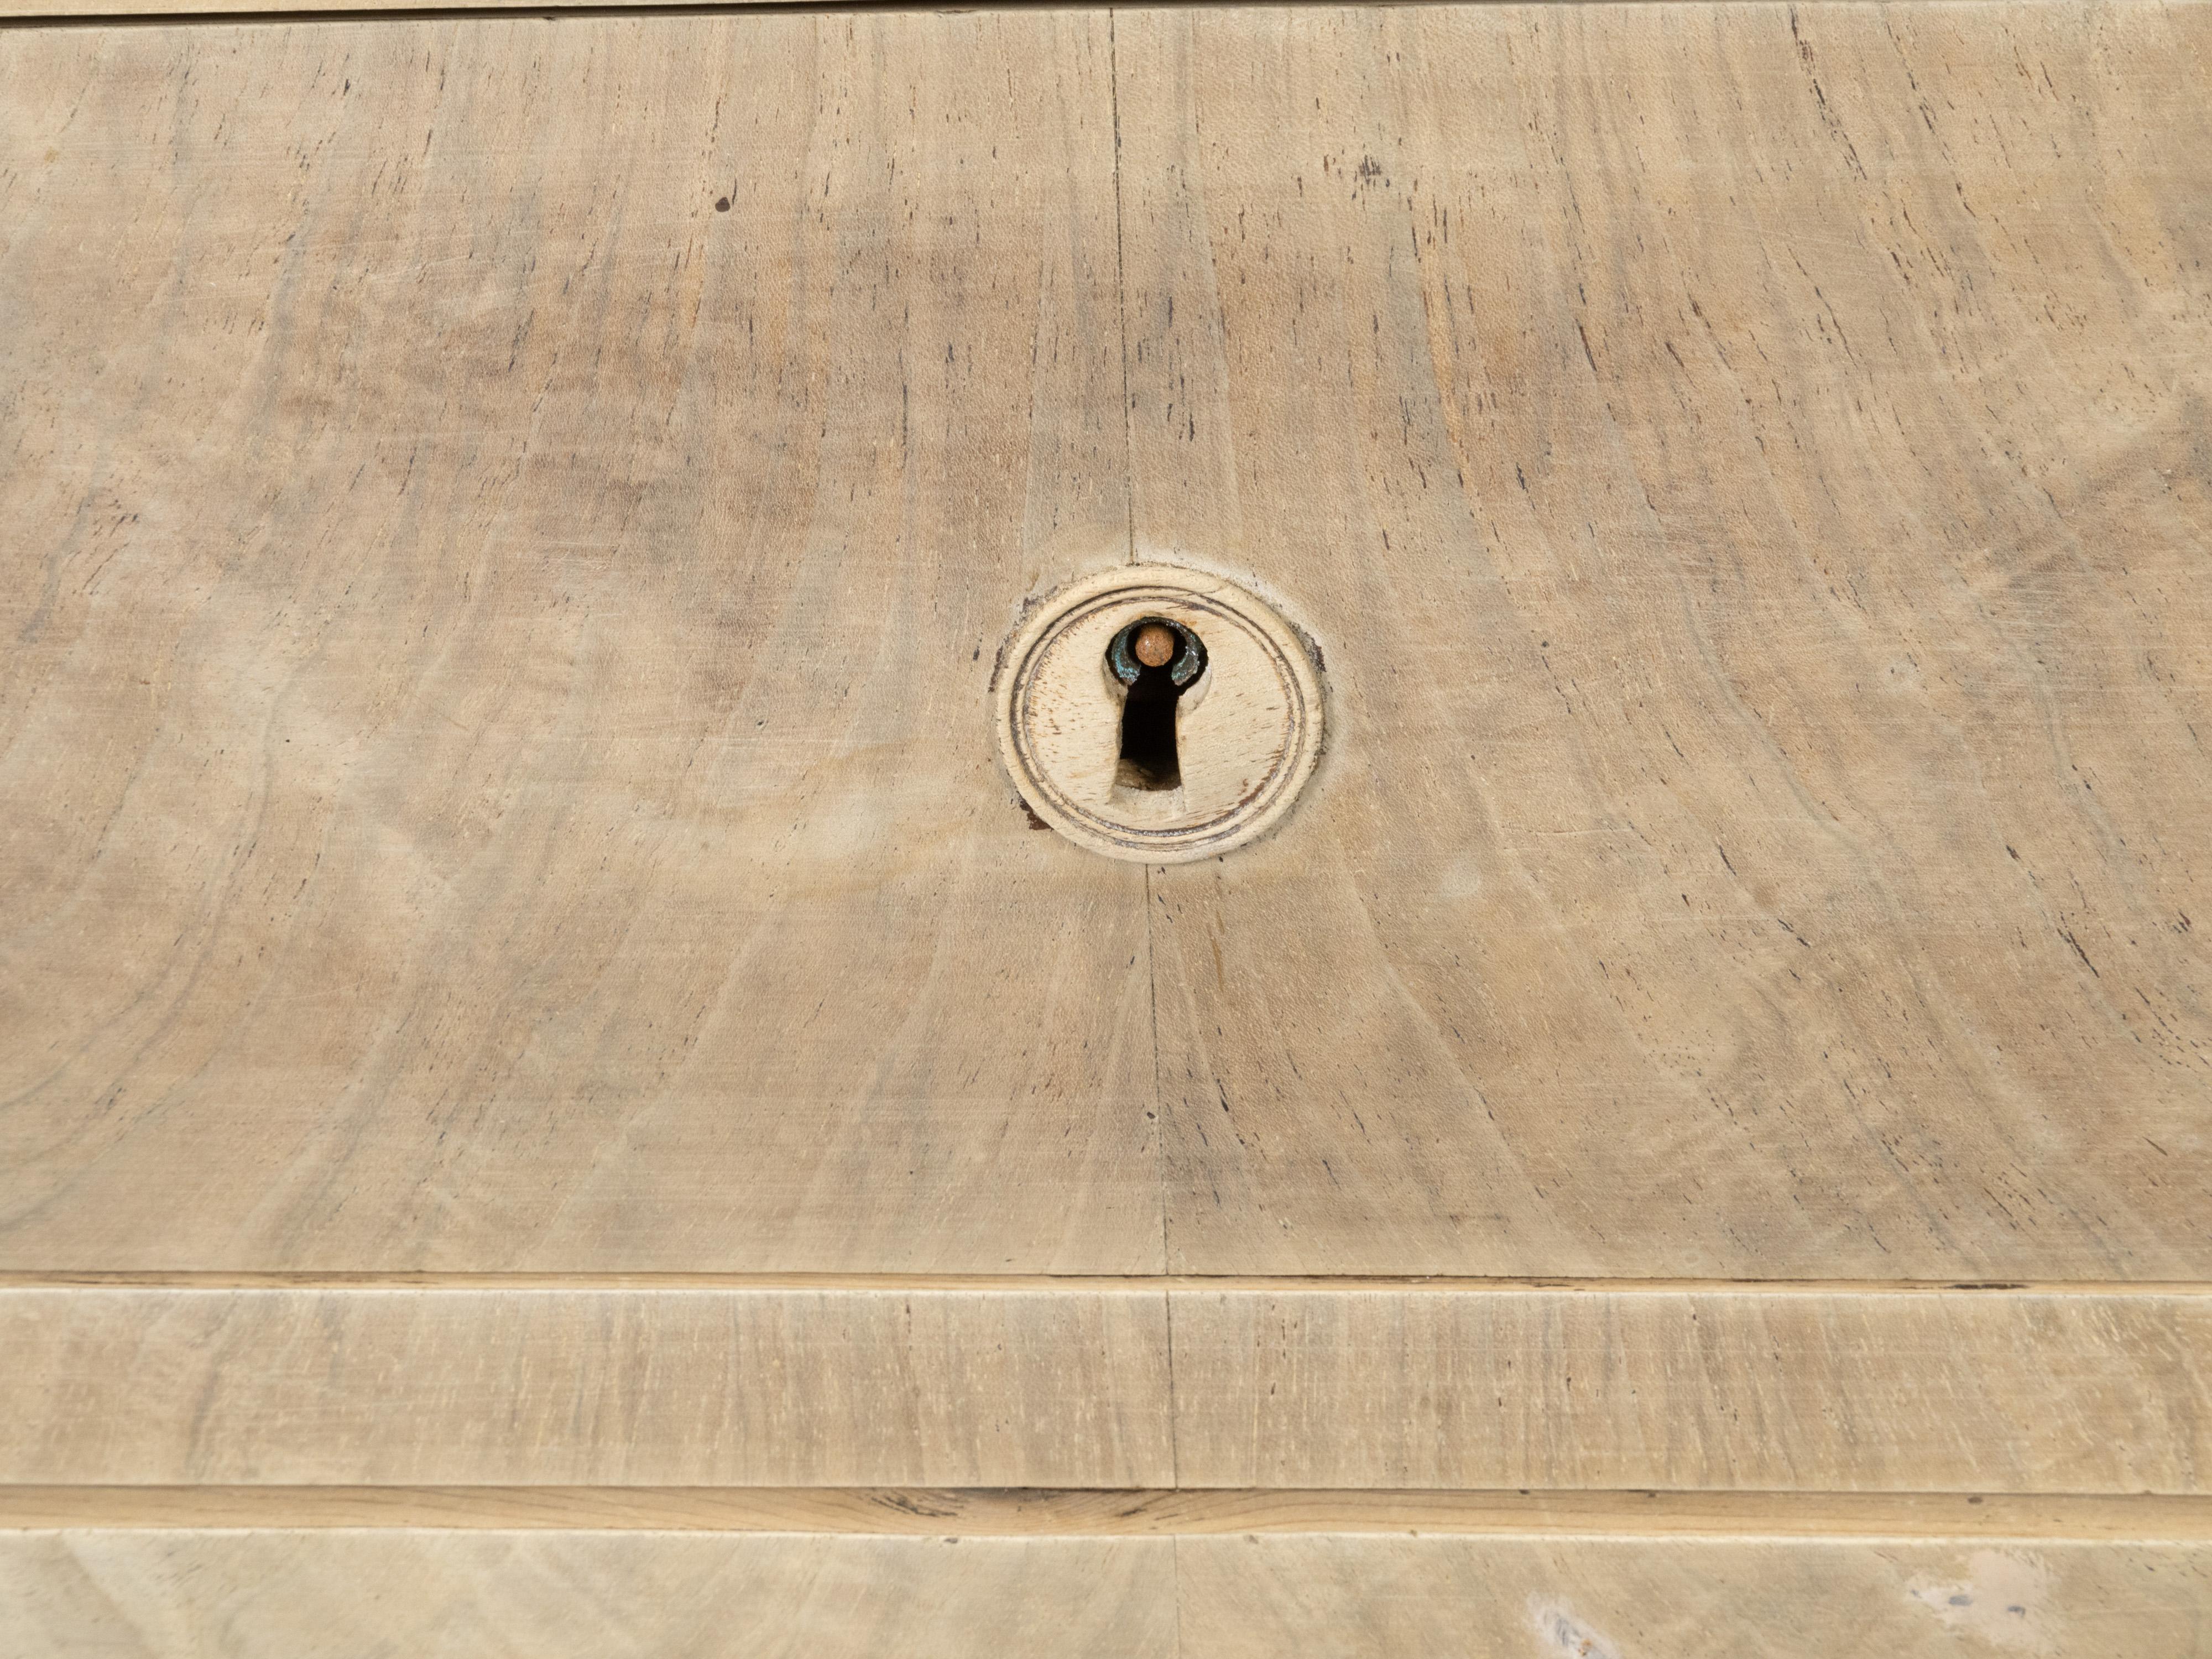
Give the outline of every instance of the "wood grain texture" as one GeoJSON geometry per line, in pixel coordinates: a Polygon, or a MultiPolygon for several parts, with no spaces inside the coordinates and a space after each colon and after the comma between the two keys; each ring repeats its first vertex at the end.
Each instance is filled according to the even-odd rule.
{"type": "Polygon", "coordinates": [[[425,1656],[659,1654],[1184,1656],[1428,1654],[1455,1659],[1741,1659],[1748,1653],[1841,1659],[1872,1653],[1939,1659],[2017,1654],[2106,1659],[2200,1652],[2212,1606],[2212,1549],[2203,1545],[1996,1545],[1889,1541],[1280,1538],[1012,1540],[624,1534],[254,1531],[207,1534],[96,1531],[0,1534],[0,1654],[14,1659],[68,1654],[251,1659],[398,1652],[425,1656]]]}
{"type": "Polygon", "coordinates": [[[472,1659],[576,1659],[613,1653],[678,1656],[922,1656],[963,1659],[978,1653],[1139,1659],[1174,1652],[1173,1544],[1168,1540],[994,1540],[592,1534],[282,1533],[0,1534],[0,1656],[18,1659],[89,1653],[171,1659],[268,1659],[398,1653],[472,1659]]]}
{"type": "Polygon", "coordinates": [[[0,1291],[0,1351],[14,1357],[0,1385],[0,1482],[654,1485],[1168,1486],[1173,1482],[1164,1304],[1158,1295],[960,1292],[125,1291],[0,1291]]]}
{"type": "Polygon", "coordinates": [[[1945,1539],[2212,1542],[2212,1498],[2141,1495],[1587,1492],[1407,1492],[791,1487],[435,1486],[0,1486],[0,1531],[299,1529],[696,1531],[961,1538],[1329,1534],[1945,1539]]]}
{"type": "Polygon", "coordinates": [[[2205,577],[2212,17],[2203,7],[1759,5],[484,21],[15,32],[0,41],[0,1265],[33,1268],[1323,1273],[2028,1279],[2212,1278],[2206,874],[2212,854],[2212,588],[2205,577]],[[1136,552],[1213,564],[1279,604],[1326,652],[1331,753],[1282,833],[1226,860],[1147,878],[1036,834],[994,764],[987,684],[1025,599],[1136,552]]]}
{"type": "Polygon", "coordinates": [[[1421,1655],[1440,1659],[1742,1659],[1753,1654],[1841,1659],[1872,1655],[1983,1659],[2008,1654],[2066,1659],[2138,1659],[2146,1654],[2197,1654],[2212,1630],[2212,1552],[2200,1546],[1962,1547],[1709,1541],[1317,1539],[1180,1540],[1176,1551],[1182,1654],[1237,1659],[1295,1651],[1346,1656],[1421,1655]]]}
{"type": "Polygon", "coordinates": [[[1,1653],[779,1653],[2126,1656],[2212,1648],[2203,1505],[2212,1462],[2212,914],[2211,8],[1699,4],[489,19],[0,32],[0,1316],[1,1653]],[[1321,647],[1330,750],[1280,833],[1219,863],[1119,867],[1035,831],[995,763],[988,687],[1025,605],[1071,579],[1155,557],[1245,582],[1321,647]],[[1468,1275],[1437,1285],[1267,1284],[1266,1275],[1468,1275]],[[1993,1292],[1884,1287],[1967,1278],[2063,1282],[1993,1292]],[[97,1283],[119,1270],[271,1282],[97,1283]]]}
{"type": "MultiPolygon", "coordinates": [[[[391,12],[526,11],[540,15],[579,10],[607,9],[606,0],[327,0],[310,7],[295,0],[0,0],[0,20],[37,20],[41,23],[82,19],[93,25],[101,19],[131,19],[133,23],[165,19],[206,19],[210,25],[231,18],[268,13],[271,21],[307,11],[325,16],[360,14],[368,18],[391,12]]],[[[696,5],[698,0],[619,0],[622,10],[648,13],[662,6],[696,5]]],[[[775,3],[772,0],[716,0],[732,6],[775,3]]]]}
{"type": "Polygon", "coordinates": [[[0,39],[0,365],[6,654],[1,658],[0,1261],[41,1267],[1158,1268],[1162,1252],[1140,871],[1070,855],[1032,831],[996,768],[987,696],[994,652],[1027,594],[1123,552],[1127,533],[1105,20],[1044,15],[57,30],[0,39]]]}
{"type": "Polygon", "coordinates": [[[1178,1479],[1187,1486],[1504,1487],[2200,1492],[2212,1457],[2212,1298],[2075,1297],[2007,1293],[1372,1292],[1178,1294],[1173,1320],[1178,1479]]]}
{"type": "Polygon", "coordinates": [[[1322,639],[1330,668],[1332,754],[1290,832],[1224,865],[1156,873],[1151,887],[1173,1271],[1651,1273],[1741,1276],[2195,1276],[2212,1248],[2212,1007],[2204,919],[2212,890],[2212,512],[2203,433],[2212,363],[2212,10],[2008,5],[1417,8],[1278,15],[1200,8],[1116,15],[1134,512],[1140,554],[1188,550],[1272,585],[1322,639]]]}
{"type": "Polygon", "coordinates": [[[2212,1444],[2212,1297],[1984,1292],[1079,1290],[1042,1291],[0,1289],[0,1482],[39,1485],[895,1486],[1622,1490],[2206,1494],[2212,1444]]]}

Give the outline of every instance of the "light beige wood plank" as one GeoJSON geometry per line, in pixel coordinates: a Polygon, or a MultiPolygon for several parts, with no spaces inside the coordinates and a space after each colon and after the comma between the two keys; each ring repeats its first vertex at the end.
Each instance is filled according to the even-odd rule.
{"type": "Polygon", "coordinates": [[[1395,1539],[1360,1536],[1012,1540],[626,1534],[255,1531],[206,1534],[97,1530],[0,1535],[0,1654],[75,1652],[257,1659],[306,1653],[526,1654],[549,1659],[608,1653],[1153,1655],[1431,1655],[1490,1659],[1701,1659],[1770,1653],[1840,1659],[1875,1652],[1922,1659],[2007,1652],[2105,1659],[2195,1652],[2212,1590],[2212,1554],[2204,1545],[1948,1544],[1913,1541],[1395,1539]]]}
{"type": "Polygon", "coordinates": [[[1328,1537],[1179,1540],[1176,1551],[1182,1653],[1218,1659],[1311,1651],[1344,1656],[1421,1655],[1434,1659],[1738,1659],[1752,1655],[1845,1659],[1875,1654],[1917,1659],[2039,1654],[2063,1659],[2139,1659],[2143,1654],[2199,1652],[2212,1610],[2212,1552],[2201,1545],[1944,1546],[1913,1543],[1389,1539],[1328,1537]]]}
{"type": "Polygon", "coordinates": [[[783,1292],[107,1291],[0,1291],[0,1482],[177,1484],[840,1485],[1144,1486],[1173,1483],[1164,1303],[1158,1293],[783,1292]]]}
{"type": "Polygon", "coordinates": [[[987,702],[994,653],[1030,592],[1124,551],[1127,532],[1105,19],[1042,14],[50,30],[0,38],[0,381],[16,390],[0,410],[0,1262],[35,1267],[1157,1269],[1162,1252],[1140,872],[1079,856],[1033,830],[996,769],[987,702]]]}
{"type": "Polygon", "coordinates": [[[615,1653],[680,1656],[849,1656],[1096,1655],[1100,1659],[1164,1659],[1174,1651],[1174,1545],[1168,1540],[998,1540],[653,1534],[260,1531],[222,1534],[117,1532],[0,1534],[0,1655],[23,1659],[80,1652],[179,1659],[295,1659],[307,1654],[581,1659],[615,1653]]]}
{"type": "Polygon", "coordinates": [[[2212,1279],[2206,872],[2212,852],[2212,616],[2198,408],[2212,387],[2206,9],[1750,5],[568,20],[17,31],[0,40],[0,1265],[35,1269],[1356,1273],[1906,1279],[2212,1279]],[[1221,566],[1310,629],[1327,655],[1331,754],[1281,833],[1217,865],[1119,872],[1030,828],[992,758],[989,672],[1026,599],[1134,551],[1221,566]]]}
{"type": "Polygon", "coordinates": [[[1799,1492],[1232,1491],[770,1487],[0,1486],[0,1530],[398,1528],[461,1530],[556,1529],[744,1532],[975,1538],[1310,1534],[1663,1537],[1845,1537],[2212,1541],[2212,1499],[2204,1497],[1799,1492]]]}
{"type": "Polygon", "coordinates": [[[2212,1297],[2014,1292],[1097,1289],[1049,1290],[0,1289],[0,1481],[29,1485],[767,1486],[1498,1489],[2203,1494],[2212,1457],[2212,1297]]]}
{"type": "MultiPolygon", "coordinates": [[[[270,21],[281,21],[285,15],[311,11],[324,15],[358,13],[373,19],[378,13],[527,10],[541,15],[603,7],[605,0],[337,0],[336,3],[309,6],[296,0],[0,0],[0,19],[83,20],[95,26],[98,19],[185,20],[270,14],[270,21]]],[[[687,0],[622,0],[623,9],[649,14],[662,5],[684,5],[687,0]]],[[[775,3],[771,0],[727,0],[733,6],[775,3]]]]}
{"type": "Polygon", "coordinates": [[[1185,1486],[1501,1487],[2200,1492],[2212,1462],[2212,1297],[1993,1292],[1348,1291],[1177,1293],[1173,1322],[1178,1478],[1185,1486]]]}
{"type": "Polygon", "coordinates": [[[1271,844],[1152,878],[1173,1271],[2196,1278],[2212,1257],[2212,515],[2202,435],[2212,357],[2212,10],[2011,4],[1158,9],[1115,15],[1137,548],[1259,584],[1325,646],[1332,754],[1298,812],[1271,844]]]}
{"type": "Polygon", "coordinates": [[[1745,1296],[1917,1292],[2021,1292],[2103,1297],[2201,1297],[2212,1293],[2212,1284],[2150,1279],[2045,1282],[1838,1279],[1753,1280],[1545,1277],[1516,1279],[1437,1275],[1139,1275],[651,1273],[599,1273],[134,1270],[40,1272],[0,1269],[0,1288],[349,1289],[762,1290],[1044,1291],[1055,1289],[1285,1292],[1347,1290],[1456,1291],[1718,1292],[1745,1296]]]}

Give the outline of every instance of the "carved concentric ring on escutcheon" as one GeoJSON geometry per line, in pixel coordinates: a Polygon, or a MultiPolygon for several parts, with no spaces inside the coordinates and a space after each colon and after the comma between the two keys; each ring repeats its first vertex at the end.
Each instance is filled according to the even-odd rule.
{"type": "Polygon", "coordinates": [[[1266,603],[1226,579],[1177,567],[1153,564],[1121,567],[1063,588],[1040,605],[1011,640],[994,686],[1001,755],[1020,793],[1038,818],[1079,844],[1111,857],[1148,863],[1182,862],[1218,855],[1265,834],[1282,820],[1312,775],[1322,748],[1322,697],[1315,666],[1299,635],[1266,603]],[[1122,690],[1106,666],[1106,647],[1131,621],[1162,617],[1194,631],[1206,644],[1206,670],[1178,702],[1176,731],[1183,785],[1170,792],[1136,790],[1117,780],[1122,690]]]}

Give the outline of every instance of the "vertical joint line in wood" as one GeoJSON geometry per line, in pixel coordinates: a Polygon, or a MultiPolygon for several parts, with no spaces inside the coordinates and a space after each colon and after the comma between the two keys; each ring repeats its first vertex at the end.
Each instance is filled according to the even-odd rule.
{"type": "MultiPolygon", "coordinates": [[[[1161,1056],[1158,1027],[1156,957],[1153,941],[1152,866],[1142,866],[1145,953],[1148,987],[1148,1008],[1153,1078],[1152,1097],[1155,1139],[1155,1164],[1158,1175],[1162,1248],[1160,1271],[1164,1275],[1174,1270],[1169,1231],[1170,1188],[1165,1152],[1164,1105],[1161,1084],[1161,1056]]],[[[1170,1401],[1172,1397],[1172,1355],[1170,1358],[1170,1401]]],[[[1169,1330],[1171,1342],[1172,1328],[1170,1311],[1169,1330]]],[[[1173,1455],[1171,1437],[1171,1472],[1173,1455]]]]}
{"type": "Polygon", "coordinates": [[[1178,1426],[1179,1407],[1175,1377],[1173,1321],[1175,1292],[1172,1287],[1164,1287],[1162,1291],[1165,1324],[1165,1354],[1167,1381],[1167,1406],[1170,1446],[1170,1484],[1172,1490],[1181,1491],[1178,1426]]]}
{"type": "MultiPolygon", "coordinates": [[[[1121,368],[1121,403],[1124,419],[1125,453],[1125,521],[1128,563],[1137,562],[1134,538],[1134,477],[1133,414],[1131,404],[1127,313],[1126,265],[1123,250],[1124,222],[1121,179],[1121,140],[1118,106],[1118,61],[1115,10],[1109,11],[1109,100],[1112,129],[1114,202],[1115,212],[1117,316],[1121,368]]],[[[1146,921],[1149,938],[1149,899],[1146,921]]]]}

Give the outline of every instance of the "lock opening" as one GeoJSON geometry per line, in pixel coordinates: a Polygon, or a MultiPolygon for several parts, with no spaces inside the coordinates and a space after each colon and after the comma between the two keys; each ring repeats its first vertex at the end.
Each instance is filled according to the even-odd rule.
{"type": "Polygon", "coordinates": [[[1194,631],[1163,617],[1140,618],[1118,632],[1107,651],[1109,672],[1127,688],[1121,715],[1116,782],[1119,787],[1149,792],[1176,791],[1182,783],[1176,715],[1181,697],[1205,671],[1206,652],[1194,631]]]}
{"type": "Polygon", "coordinates": [[[1001,760],[1028,808],[1072,843],[1105,856],[1155,866],[1219,857],[1273,830],[1313,775],[1322,747],[1323,709],[1316,652],[1263,601],[1221,576],[1170,564],[1115,564],[1056,592],[1034,605],[1006,641],[992,691],[1001,760]]]}

